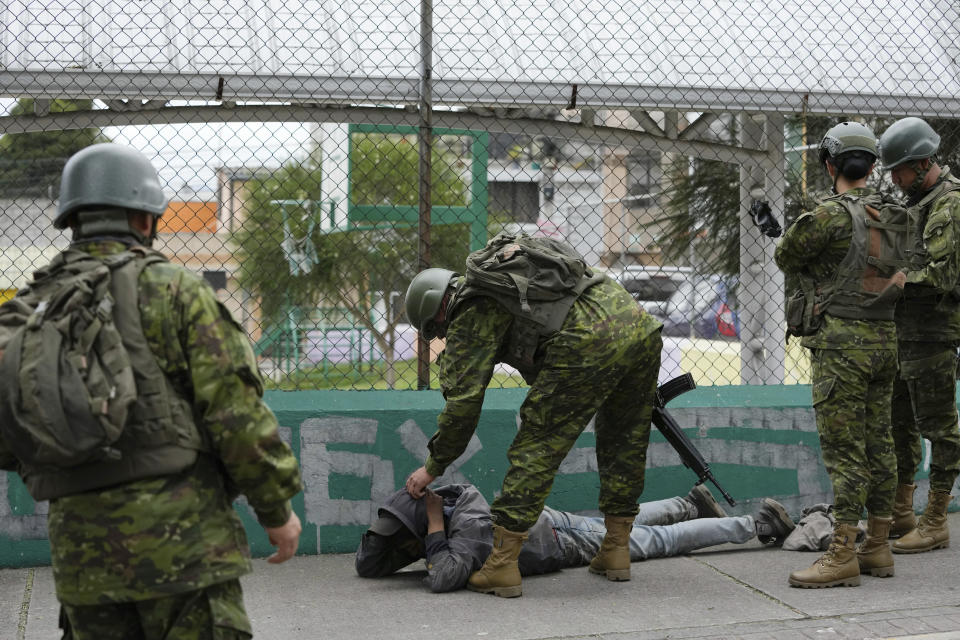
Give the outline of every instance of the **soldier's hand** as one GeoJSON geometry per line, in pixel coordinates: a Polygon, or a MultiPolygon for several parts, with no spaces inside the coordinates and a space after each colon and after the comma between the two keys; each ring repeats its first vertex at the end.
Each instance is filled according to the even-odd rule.
{"type": "Polygon", "coordinates": [[[286,523],[279,527],[265,527],[270,543],[277,548],[276,552],[268,558],[268,562],[276,564],[282,563],[291,558],[297,550],[299,539],[302,529],[300,520],[295,512],[291,512],[290,517],[286,523]]]}
{"type": "Polygon", "coordinates": [[[426,487],[436,478],[428,472],[425,467],[421,467],[411,473],[406,482],[406,489],[411,496],[416,499],[423,497],[426,487]]]}

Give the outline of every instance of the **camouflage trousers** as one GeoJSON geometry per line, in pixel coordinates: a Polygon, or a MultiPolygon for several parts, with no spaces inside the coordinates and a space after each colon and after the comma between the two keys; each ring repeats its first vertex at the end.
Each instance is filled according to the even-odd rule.
{"type": "Polygon", "coordinates": [[[886,517],[891,516],[896,486],[896,462],[891,431],[891,396],[897,368],[897,352],[893,349],[814,349],[811,354],[813,387],[812,395],[823,460],[831,480],[834,496],[834,511],[837,522],[854,523],[861,519],[864,506],[871,515],[886,517]]]}
{"type": "Polygon", "coordinates": [[[960,434],[956,401],[957,350],[954,344],[946,342],[900,342],[900,373],[895,383],[893,393],[893,433],[900,484],[911,484],[922,458],[922,437],[931,441],[930,490],[950,492],[960,471],[960,434]]]}
{"type": "Polygon", "coordinates": [[[60,625],[64,632],[63,640],[240,640],[252,638],[252,630],[244,608],[242,590],[239,580],[234,579],[198,590],[161,598],[139,601],[98,605],[61,605],[60,625]]]}
{"type": "Polygon", "coordinates": [[[638,510],[637,502],[643,490],[653,402],[659,372],[662,340],[659,329],[626,344],[610,345],[606,353],[586,352],[571,347],[549,352],[547,361],[534,382],[520,409],[520,428],[507,453],[510,465],[505,477],[501,494],[491,505],[494,523],[513,531],[525,531],[535,524],[549,494],[558,468],[591,419],[595,415],[596,456],[600,478],[599,510],[606,515],[635,516],[638,510]]]}

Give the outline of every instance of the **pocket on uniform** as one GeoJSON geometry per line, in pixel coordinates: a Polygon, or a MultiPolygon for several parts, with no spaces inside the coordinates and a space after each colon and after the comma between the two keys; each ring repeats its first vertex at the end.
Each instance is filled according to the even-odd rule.
{"type": "Polygon", "coordinates": [[[812,391],[812,403],[814,407],[830,399],[834,391],[836,383],[836,377],[832,376],[817,381],[813,384],[812,391]]]}
{"type": "Polygon", "coordinates": [[[951,350],[946,350],[924,358],[900,362],[900,375],[904,380],[931,379],[942,377],[955,377],[957,366],[957,354],[951,350]]]}
{"type": "Polygon", "coordinates": [[[948,255],[953,250],[954,244],[954,233],[952,220],[948,217],[938,218],[929,221],[924,232],[924,244],[931,259],[938,260],[948,255]]]}

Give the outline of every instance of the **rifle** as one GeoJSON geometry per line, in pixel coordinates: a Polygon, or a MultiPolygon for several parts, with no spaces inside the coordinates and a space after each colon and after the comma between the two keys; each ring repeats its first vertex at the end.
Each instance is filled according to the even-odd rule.
{"type": "Polygon", "coordinates": [[[698,485],[709,479],[731,506],[735,506],[736,502],[721,486],[714,477],[707,462],[666,409],[665,405],[675,397],[697,387],[691,374],[687,373],[659,385],[656,392],[652,418],[653,423],[679,455],[683,464],[698,475],[698,485]]]}

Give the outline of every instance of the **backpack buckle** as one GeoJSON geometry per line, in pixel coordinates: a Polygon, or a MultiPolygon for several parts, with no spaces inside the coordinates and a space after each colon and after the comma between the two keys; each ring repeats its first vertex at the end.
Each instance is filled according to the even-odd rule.
{"type": "Polygon", "coordinates": [[[96,311],[98,318],[102,321],[107,321],[112,319],[112,310],[114,303],[111,297],[105,296],[99,303],[96,311]]]}
{"type": "Polygon", "coordinates": [[[37,306],[26,322],[26,328],[31,329],[35,329],[39,327],[43,320],[46,311],[49,305],[47,300],[42,300],[37,306]]]}

